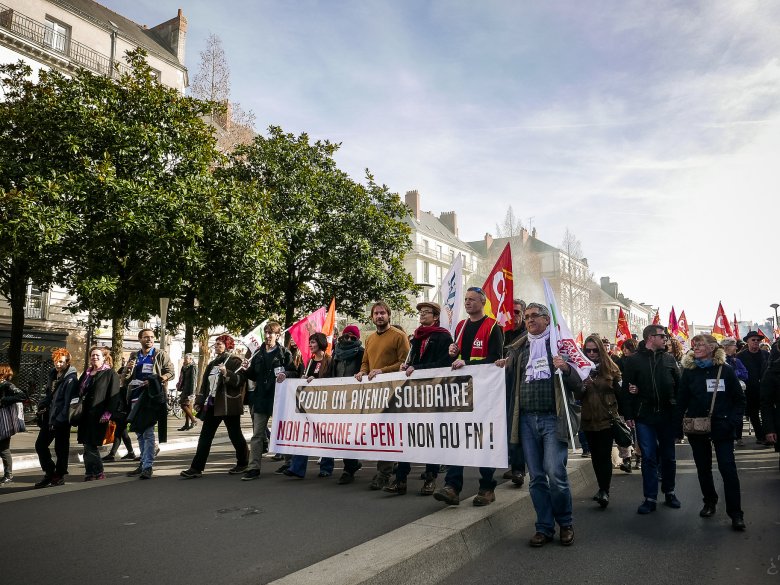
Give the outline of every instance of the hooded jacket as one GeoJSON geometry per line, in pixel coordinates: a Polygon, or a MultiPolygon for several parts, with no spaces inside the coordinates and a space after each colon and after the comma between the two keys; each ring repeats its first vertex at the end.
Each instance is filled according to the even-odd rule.
{"type": "Polygon", "coordinates": [[[683,416],[692,417],[705,417],[709,415],[713,396],[707,389],[707,380],[716,380],[719,368],[721,368],[721,382],[725,389],[717,394],[712,412],[711,435],[713,440],[733,440],[737,438],[737,431],[744,415],[746,398],[733,368],[727,364],[725,352],[721,347],[714,352],[711,365],[706,367],[698,367],[695,362],[693,352],[688,352],[682,359],[683,373],[680,382],[680,387],[677,398],[677,417],[681,424],[683,416]]]}
{"type": "Polygon", "coordinates": [[[70,366],[63,376],[58,378],[56,368],[52,368],[49,373],[45,396],[38,405],[38,412],[47,411],[41,419],[41,424],[51,426],[69,426],[68,416],[70,400],[78,394],[78,375],[75,367],[70,366]]]}
{"type": "Polygon", "coordinates": [[[625,407],[624,417],[628,420],[635,420],[647,424],[657,424],[663,422],[672,422],[675,413],[676,399],[680,378],[680,372],[675,358],[664,349],[654,351],[648,350],[643,340],[639,345],[637,352],[625,359],[622,386],[623,399],[621,402],[625,407]],[[638,387],[638,394],[630,394],[628,388],[631,383],[638,387]]]}
{"type": "Polygon", "coordinates": [[[254,412],[272,415],[275,396],[276,377],[275,368],[283,368],[287,378],[299,378],[299,371],[295,368],[290,350],[280,344],[276,346],[269,356],[264,343],[261,348],[255,352],[248,367],[245,372],[247,378],[255,382],[255,389],[250,394],[248,402],[254,412]],[[266,359],[270,357],[270,362],[266,359]]]}

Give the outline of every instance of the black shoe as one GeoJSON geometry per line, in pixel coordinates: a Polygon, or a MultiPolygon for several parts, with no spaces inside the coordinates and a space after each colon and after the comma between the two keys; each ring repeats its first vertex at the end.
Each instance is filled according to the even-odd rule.
{"type": "Polygon", "coordinates": [[[609,493],[604,490],[600,490],[596,495],[596,500],[601,508],[603,509],[607,507],[609,503],[609,493]]]}
{"type": "Polygon", "coordinates": [[[191,430],[195,428],[198,424],[197,420],[194,420],[189,426],[189,430],[191,430]]]}
{"type": "Polygon", "coordinates": [[[135,460],[136,457],[134,453],[133,452],[129,452],[120,458],[120,460],[135,460]]]}
{"type": "Polygon", "coordinates": [[[243,481],[249,481],[259,479],[260,475],[260,469],[251,469],[246,471],[243,475],[241,479],[243,481]]]}
{"type": "Polygon", "coordinates": [[[632,473],[632,469],[630,459],[625,461],[624,461],[619,465],[619,469],[624,472],[627,473],[632,473]]]}
{"type": "Polygon", "coordinates": [[[746,527],[743,516],[742,515],[736,516],[732,519],[732,529],[735,531],[745,531],[746,527]]]}
{"type": "Polygon", "coordinates": [[[705,518],[713,516],[716,512],[716,506],[713,504],[707,504],[705,503],[699,514],[700,517],[705,518]]]}
{"type": "Polygon", "coordinates": [[[337,482],[338,485],[343,485],[348,484],[354,482],[355,476],[354,478],[354,474],[347,472],[343,472],[341,476],[339,478],[337,482]]]}
{"type": "Polygon", "coordinates": [[[40,481],[34,484],[34,488],[38,489],[43,488],[49,486],[51,482],[52,476],[48,474],[46,474],[40,481]]]}
{"type": "Polygon", "coordinates": [[[281,461],[285,458],[284,457],[283,455],[275,454],[270,458],[273,461],[281,461]]]}
{"type": "Polygon", "coordinates": [[[513,472],[512,474],[511,481],[515,487],[521,487],[524,485],[525,475],[521,472],[513,472]]]}
{"type": "Polygon", "coordinates": [[[283,475],[297,479],[304,479],[304,477],[305,476],[296,474],[293,472],[288,468],[289,469],[284,470],[283,475]]]}
{"type": "Polygon", "coordinates": [[[151,467],[143,469],[139,476],[140,479],[151,479],[153,473],[151,467]]]}
{"type": "Polygon", "coordinates": [[[143,472],[142,466],[138,466],[137,468],[131,471],[126,473],[127,477],[135,477],[140,476],[143,472]]]}
{"type": "Polygon", "coordinates": [[[51,478],[49,485],[49,487],[56,487],[64,485],[65,483],[64,477],[55,473],[51,478]]]}
{"type": "Polygon", "coordinates": [[[273,474],[282,475],[289,469],[289,465],[288,464],[284,464],[277,469],[273,474]]]}
{"type": "Polygon", "coordinates": [[[681,508],[681,503],[674,493],[670,491],[670,493],[665,494],[665,505],[672,508],[677,509],[681,508]]]}
{"type": "Polygon", "coordinates": [[[191,468],[187,469],[187,470],[180,472],[180,476],[185,479],[193,479],[202,477],[202,472],[196,470],[191,468]]]}
{"type": "Polygon", "coordinates": [[[109,453],[101,459],[104,462],[114,462],[115,460],[115,455],[109,453]]]}
{"type": "Polygon", "coordinates": [[[436,490],[437,483],[435,478],[432,473],[426,473],[426,477],[424,483],[419,492],[420,496],[429,496],[433,494],[436,490]]]}
{"type": "Polygon", "coordinates": [[[189,425],[185,424],[185,425],[177,429],[177,431],[186,431],[190,429],[189,425]]]}
{"type": "Polygon", "coordinates": [[[242,474],[246,472],[248,467],[247,465],[239,465],[237,464],[228,470],[228,473],[234,475],[238,474],[242,474]]]}

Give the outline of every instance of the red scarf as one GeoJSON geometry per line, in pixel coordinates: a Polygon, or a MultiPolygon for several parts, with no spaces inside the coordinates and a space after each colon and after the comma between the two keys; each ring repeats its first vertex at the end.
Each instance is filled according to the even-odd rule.
{"type": "Polygon", "coordinates": [[[449,334],[449,330],[446,329],[437,325],[433,325],[431,326],[419,326],[414,332],[414,339],[422,340],[421,341],[420,358],[424,353],[430,337],[433,333],[442,333],[449,334]]]}

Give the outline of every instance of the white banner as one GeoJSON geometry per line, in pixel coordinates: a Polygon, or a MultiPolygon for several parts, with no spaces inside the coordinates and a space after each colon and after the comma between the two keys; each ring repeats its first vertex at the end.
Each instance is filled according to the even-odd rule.
{"type": "Polygon", "coordinates": [[[449,330],[454,339],[456,326],[460,319],[460,311],[463,304],[463,256],[459,253],[449,270],[440,284],[441,311],[440,316],[440,326],[449,330]]]}
{"type": "Polygon", "coordinates": [[[503,468],[507,466],[507,441],[504,370],[491,363],[454,370],[447,368],[416,370],[409,378],[403,372],[377,375],[370,383],[365,376],[362,383],[352,378],[315,379],[309,385],[304,379],[288,379],[277,385],[272,422],[270,450],[275,453],[311,455],[341,458],[369,459],[503,468]]]}
{"type": "Polygon", "coordinates": [[[567,323],[560,312],[553,292],[548,280],[543,277],[543,281],[546,303],[550,311],[550,344],[552,351],[557,347],[560,355],[566,359],[570,366],[574,368],[582,380],[586,379],[591,371],[595,366],[584,354],[576,343],[567,323]]]}

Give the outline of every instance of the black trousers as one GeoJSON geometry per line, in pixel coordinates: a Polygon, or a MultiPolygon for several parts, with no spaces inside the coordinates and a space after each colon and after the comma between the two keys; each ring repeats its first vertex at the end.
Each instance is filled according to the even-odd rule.
{"type": "Polygon", "coordinates": [[[249,448],[241,429],[240,415],[226,416],[215,416],[209,411],[203,416],[201,430],[195,455],[190,467],[202,473],[208,458],[215,434],[220,424],[224,422],[228,435],[236,453],[237,465],[242,466],[248,465],[249,448]]]}
{"type": "MultiPolygon", "coordinates": [[[[761,441],[765,439],[760,417],[760,403],[759,390],[749,388],[746,392],[746,413],[753,428],[756,439],[761,441]]],[[[739,432],[741,438],[744,421],[740,427],[739,432]]]]}
{"type": "Polygon", "coordinates": [[[704,503],[714,506],[718,500],[718,495],[714,483],[712,471],[712,451],[714,446],[717,463],[723,482],[726,504],[726,512],[731,517],[742,517],[740,484],[735,460],[733,440],[729,439],[721,441],[711,441],[710,436],[688,435],[688,439],[692,450],[704,503]]]}
{"type": "Polygon", "coordinates": [[[590,448],[591,458],[591,462],[596,476],[599,489],[609,492],[611,483],[612,473],[612,463],[611,456],[613,444],[613,432],[611,428],[600,431],[585,431],[590,448]]]}
{"type": "Polygon", "coordinates": [[[110,455],[114,456],[116,455],[121,444],[124,443],[127,450],[128,454],[134,454],[134,450],[132,444],[130,436],[127,430],[128,422],[125,420],[117,423],[117,427],[115,431],[115,437],[114,442],[110,451],[110,455]]]}
{"type": "Polygon", "coordinates": [[[40,465],[45,474],[50,475],[56,474],[61,477],[65,476],[68,472],[69,445],[70,437],[70,426],[60,425],[53,428],[48,426],[41,428],[35,443],[35,449],[39,459],[40,465]],[[56,458],[56,465],[51,455],[50,446],[53,441],[56,458]]]}

